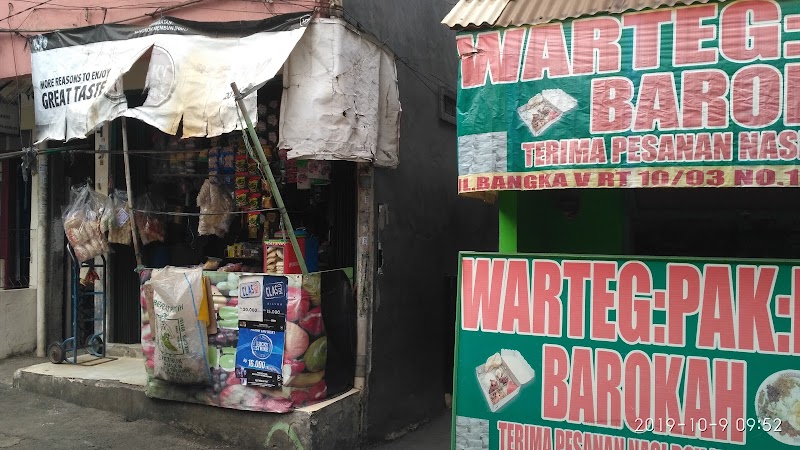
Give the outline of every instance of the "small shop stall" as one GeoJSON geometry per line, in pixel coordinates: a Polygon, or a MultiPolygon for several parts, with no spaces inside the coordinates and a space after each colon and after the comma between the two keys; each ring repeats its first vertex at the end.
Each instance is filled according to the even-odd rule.
{"type": "Polygon", "coordinates": [[[355,369],[355,314],[352,310],[354,261],[332,260],[330,249],[343,247],[336,239],[356,234],[353,217],[338,221],[336,208],[341,197],[355,199],[355,162],[396,167],[399,108],[393,55],[380,45],[355,34],[343,21],[290,14],[252,23],[210,24],[163,18],[146,27],[112,25],[41,35],[33,39],[33,78],[36,94],[36,141],[80,139],[107,122],[120,123],[126,182],[107,194],[95,191],[89,182],[74,189],[91,195],[73,196],[64,216],[66,235],[80,261],[90,261],[120,246],[133,246],[138,266],[141,338],[148,374],[147,396],[238,409],[281,413],[320,401],[352,387],[355,369]],[[123,87],[123,76],[141,59],[149,60],[144,92],[137,99],[123,87]],[[316,107],[315,102],[346,111],[338,116],[316,107]],[[349,193],[333,184],[338,180],[351,189],[349,193]],[[339,47],[333,54],[319,42],[339,47]],[[368,62],[368,67],[355,70],[355,65],[368,62]],[[346,115],[354,106],[360,114],[346,115]]]}
{"type": "Polygon", "coordinates": [[[797,286],[800,264],[798,260],[753,259],[781,246],[783,255],[797,259],[796,244],[762,229],[748,235],[771,245],[725,241],[746,218],[738,214],[746,199],[761,198],[761,206],[796,197],[798,165],[798,52],[800,1],[773,1],[517,2],[502,0],[479,3],[461,0],[443,22],[458,30],[456,41],[459,55],[458,132],[459,194],[499,202],[500,253],[462,252],[459,264],[459,293],[456,334],[452,445],[453,449],[788,449],[800,446],[800,373],[798,366],[800,319],[797,286]],[[664,204],[701,199],[725,199],[730,204],[701,203],[706,219],[665,219],[664,204]],[[645,205],[655,213],[643,228],[633,218],[635,198],[672,201],[645,205]],[[732,226],[725,231],[714,215],[726,208],[732,226]],[[651,248],[651,256],[634,256],[633,248],[651,248]]]}

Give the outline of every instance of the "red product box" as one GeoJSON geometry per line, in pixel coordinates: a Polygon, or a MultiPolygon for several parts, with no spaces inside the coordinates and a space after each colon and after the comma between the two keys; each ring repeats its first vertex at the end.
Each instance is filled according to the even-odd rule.
{"type": "MultiPolygon", "coordinates": [[[[301,274],[302,271],[290,240],[268,240],[264,242],[264,273],[271,274],[301,274]]],[[[305,256],[305,237],[297,237],[297,243],[304,258],[305,256]]]]}

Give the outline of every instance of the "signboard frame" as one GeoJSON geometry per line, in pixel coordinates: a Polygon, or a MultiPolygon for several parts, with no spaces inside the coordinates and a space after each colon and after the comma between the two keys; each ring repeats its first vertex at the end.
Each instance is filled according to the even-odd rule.
{"type": "MultiPolygon", "coordinates": [[[[521,448],[528,449],[546,448],[564,450],[577,447],[573,439],[597,435],[601,439],[621,440],[623,449],[657,448],[666,450],[755,448],[788,449],[800,445],[800,438],[795,437],[790,445],[764,432],[768,428],[781,427],[789,422],[782,418],[761,417],[756,405],[786,370],[800,367],[793,359],[800,355],[800,340],[795,337],[793,345],[790,338],[800,334],[800,260],[790,260],[590,255],[461,252],[459,256],[458,292],[454,362],[454,388],[451,449],[474,448],[511,449],[508,439],[521,439],[521,448]],[[730,419],[726,433],[715,435],[723,427],[716,423],[713,427],[707,424],[701,431],[697,421],[693,421],[696,437],[687,437],[688,422],[678,431],[678,423],[658,422],[654,414],[643,419],[638,433],[633,431],[621,416],[619,426],[589,425],[593,420],[599,424],[599,417],[587,419],[585,409],[577,420],[549,420],[541,418],[545,413],[545,386],[541,381],[542,377],[552,377],[544,367],[544,347],[553,348],[553,355],[565,356],[567,367],[574,361],[576,349],[596,358],[598,349],[622,355],[639,354],[652,359],[657,355],[661,362],[672,359],[684,362],[691,360],[692,367],[698,368],[703,359],[710,361],[709,371],[719,369],[729,362],[729,381],[734,379],[733,368],[744,371],[742,402],[744,410],[741,417],[730,419]],[[653,342],[659,339],[666,342],[674,337],[673,333],[655,323],[655,313],[659,313],[663,321],[668,314],[673,297],[668,297],[669,280],[681,279],[666,275],[668,270],[681,270],[692,266],[701,268],[696,273],[702,293],[710,279],[717,280],[707,286],[716,286],[717,299],[725,298],[724,283],[719,282],[727,272],[732,290],[728,294],[735,314],[741,314],[738,303],[740,298],[739,273],[743,281],[753,276],[752,292],[761,292],[760,297],[768,292],[769,322],[773,326],[772,351],[764,350],[770,344],[753,342],[741,344],[742,334],[737,326],[735,331],[736,341],[734,348],[711,349],[694,346],[703,335],[704,342],[724,347],[730,338],[717,334],[708,341],[709,336],[698,325],[701,309],[683,315],[683,346],[653,342]],[[476,266],[478,259],[505,259],[500,272],[494,272],[503,275],[503,280],[484,287],[484,294],[496,287],[506,292],[509,285],[521,286],[508,281],[509,261],[517,261],[517,269],[525,267],[527,275],[532,330],[521,334],[519,321],[511,323],[512,330],[502,329],[503,317],[497,317],[496,331],[470,331],[464,329],[465,259],[473,260],[467,268],[471,270],[476,266]],[[614,337],[607,341],[590,341],[590,317],[594,303],[610,300],[593,297],[592,284],[586,284],[598,270],[606,270],[605,278],[607,290],[612,291],[611,303],[618,306],[620,286],[616,281],[624,266],[631,273],[638,271],[636,287],[627,287],[626,296],[632,301],[643,299],[637,289],[650,287],[650,325],[647,333],[651,342],[630,344],[620,340],[620,326],[613,331],[614,337]],[[581,282],[584,296],[582,305],[584,338],[569,337],[577,331],[566,318],[573,315],[567,311],[569,287],[566,274],[560,279],[559,303],[563,301],[560,315],[563,320],[546,326],[556,326],[562,337],[533,336],[536,326],[536,278],[535,271],[552,269],[550,274],[561,274],[564,261],[574,265],[569,270],[592,265],[581,282]],[[488,398],[478,392],[481,388],[481,366],[488,363],[493,353],[507,350],[520,350],[535,372],[532,380],[518,387],[516,397],[494,406],[488,398]],[[762,274],[772,278],[767,292],[763,290],[761,278],[762,274]],[[559,348],[572,347],[572,352],[559,353],[559,348]],[[545,431],[552,446],[544,445],[545,431]],[[484,432],[475,430],[484,430],[488,438],[483,440],[478,435],[484,432]],[[541,269],[533,263],[539,262],[550,269],[541,269]],[[657,328],[662,328],[663,336],[657,338],[657,328]],[[755,359],[763,360],[764,364],[752,364],[755,359]],[[531,354],[542,355],[542,359],[531,358],[531,354]],[[754,344],[757,348],[753,351],[746,348],[754,344]],[[722,442],[722,435],[732,442],[722,442]],[[464,436],[469,436],[473,441],[464,441],[464,436]],[[533,444],[535,438],[540,440],[538,446],[533,444]],[[501,438],[505,439],[506,446],[501,446],[501,438]],[[566,439],[572,439],[572,444],[566,445],[566,439]],[[736,428],[745,428],[736,435],[736,428]],[[646,440],[649,446],[640,447],[646,440]],[[627,347],[627,352],[617,351],[627,347]],[[524,339],[528,345],[520,345],[524,339]],[[555,262],[560,268],[553,269],[555,262]]],[[[680,405],[685,401],[685,383],[682,379],[677,386],[680,405]]],[[[471,324],[479,324],[484,315],[482,310],[471,324]]],[[[515,306],[519,303],[519,289],[513,292],[515,306]]],[[[495,271],[494,262],[485,262],[487,270],[495,271]]],[[[619,307],[605,321],[616,319],[619,307]]],[[[684,406],[680,406],[680,416],[685,422],[684,406]]],[[[508,300],[502,295],[495,298],[501,303],[508,300]]],[[[682,293],[693,292],[691,287],[682,288],[682,293]]],[[[735,392],[736,383],[730,382],[730,391],[735,392]]],[[[624,409],[627,405],[623,396],[620,407],[624,409]]],[[[628,326],[626,336],[630,337],[632,327],[628,326]]],[[[682,364],[683,370],[688,373],[688,364],[682,364]]],[[[794,370],[793,375],[800,375],[800,371],[794,370]]],[[[707,378],[713,383],[710,371],[707,378]]],[[[655,393],[659,388],[651,386],[655,393]]],[[[571,385],[571,374],[567,386],[571,385]]]]}

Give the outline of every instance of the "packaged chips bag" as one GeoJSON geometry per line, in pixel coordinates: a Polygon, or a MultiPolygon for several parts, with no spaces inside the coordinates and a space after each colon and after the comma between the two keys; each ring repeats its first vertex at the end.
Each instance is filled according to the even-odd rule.
{"type": "Polygon", "coordinates": [[[104,233],[107,229],[107,225],[111,207],[109,197],[97,192],[89,185],[89,183],[73,186],[70,195],[70,200],[62,215],[64,229],[67,238],[78,260],[84,262],[106,253],[109,249],[104,233]]]}

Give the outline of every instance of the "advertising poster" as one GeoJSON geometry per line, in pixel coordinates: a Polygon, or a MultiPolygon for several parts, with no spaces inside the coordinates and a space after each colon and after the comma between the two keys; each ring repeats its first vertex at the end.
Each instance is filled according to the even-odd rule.
{"type": "Polygon", "coordinates": [[[573,20],[521,27],[488,29],[462,32],[456,38],[460,61],[457,109],[459,177],[459,192],[579,188],[700,187],[795,187],[800,186],[800,1],[741,0],[590,16],[573,20]]]}
{"type": "Polygon", "coordinates": [[[282,370],[286,324],[288,283],[286,277],[262,275],[241,277],[239,287],[239,332],[236,353],[236,376],[242,380],[242,384],[247,386],[275,388],[281,386],[283,381],[282,370]]]}
{"type": "Polygon", "coordinates": [[[800,261],[633,258],[554,255],[515,255],[462,253],[460,260],[452,445],[453,449],[532,450],[645,450],[755,449],[788,450],[800,446],[800,261]]]}

